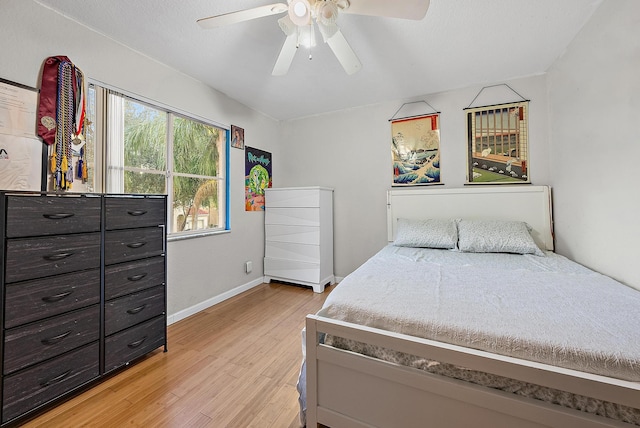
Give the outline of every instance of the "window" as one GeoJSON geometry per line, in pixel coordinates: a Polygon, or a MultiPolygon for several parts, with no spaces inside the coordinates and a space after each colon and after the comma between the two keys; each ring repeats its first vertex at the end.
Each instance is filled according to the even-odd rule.
{"type": "Polygon", "coordinates": [[[107,170],[106,191],[110,193],[125,193],[162,194],[167,193],[166,179],[168,170],[167,159],[167,137],[168,113],[114,93],[109,93],[107,105],[107,170]]]}
{"type": "Polygon", "coordinates": [[[169,234],[187,235],[227,229],[226,197],[227,193],[226,165],[228,130],[200,119],[124,95],[95,85],[88,95],[104,99],[104,114],[95,117],[104,117],[104,138],[106,150],[104,150],[104,190],[109,193],[164,194],[169,195],[169,234]]]}
{"type": "Polygon", "coordinates": [[[226,132],[218,128],[183,117],[173,116],[173,158],[172,189],[174,214],[173,223],[173,231],[216,229],[223,225],[219,194],[224,186],[223,180],[217,176],[220,169],[220,154],[223,150],[226,139],[226,132]]]}

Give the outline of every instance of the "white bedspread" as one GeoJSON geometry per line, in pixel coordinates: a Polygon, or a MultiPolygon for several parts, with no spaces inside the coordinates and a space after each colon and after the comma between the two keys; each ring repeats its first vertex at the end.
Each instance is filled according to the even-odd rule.
{"type": "Polygon", "coordinates": [[[460,253],[455,251],[396,247],[389,245],[344,279],[327,298],[321,314],[328,317],[515,357],[632,381],[640,381],[640,292],[550,252],[544,257],[528,255],[460,253]]]}

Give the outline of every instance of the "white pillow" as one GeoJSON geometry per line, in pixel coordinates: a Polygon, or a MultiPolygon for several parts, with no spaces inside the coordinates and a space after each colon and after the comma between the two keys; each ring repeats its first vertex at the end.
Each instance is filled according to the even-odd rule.
{"type": "Polygon", "coordinates": [[[533,239],[530,233],[531,228],[527,223],[519,221],[491,220],[470,220],[460,219],[457,224],[458,228],[458,247],[460,251],[469,252],[507,253],[544,255],[533,239]]]}
{"type": "Polygon", "coordinates": [[[400,218],[397,221],[396,237],[394,241],[394,246],[448,249],[455,248],[457,241],[457,229],[455,220],[451,219],[424,219],[420,220],[400,218]]]}

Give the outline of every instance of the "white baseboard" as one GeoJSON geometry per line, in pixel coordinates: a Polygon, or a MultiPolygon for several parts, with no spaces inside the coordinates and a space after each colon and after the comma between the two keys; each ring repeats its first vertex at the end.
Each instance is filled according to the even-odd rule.
{"type": "Polygon", "coordinates": [[[345,277],[340,277],[336,276],[335,278],[335,282],[337,283],[341,282],[344,278],[345,277]]]}
{"type": "Polygon", "coordinates": [[[264,281],[264,276],[216,296],[173,314],[167,316],[167,325],[170,325],[197,313],[212,306],[257,286],[262,284],[264,281]]]}

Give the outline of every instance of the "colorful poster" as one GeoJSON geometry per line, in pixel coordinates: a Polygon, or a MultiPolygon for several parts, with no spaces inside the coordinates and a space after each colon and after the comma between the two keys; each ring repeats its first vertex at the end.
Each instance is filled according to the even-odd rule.
{"type": "Polygon", "coordinates": [[[468,157],[467,184],[477,183],[482,184],[501,184],[530,183],[528,172],[529,164],[528,149],[529,145],[528,132],[528,101],[494,105],[486,107],[468,108],[467,113],[468,157]]]}
{"type": "Polygon", "coordinates": [[[391,122],[392,134],[392,146],[393,186],[440,184],[440,145],[439,114],[432,114],[423,116],[395,120],[391,122]]]}
{"type": "Polygon", "coordinates": [[[245,211],[264,211],[265,205],[265,188],[272,188],[272,157],[271,153],[249,147],[245,147],[245,211]]]}

